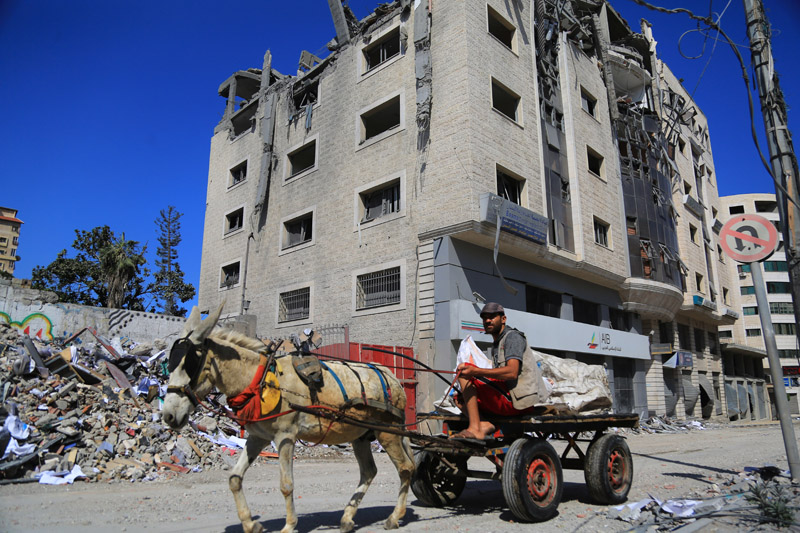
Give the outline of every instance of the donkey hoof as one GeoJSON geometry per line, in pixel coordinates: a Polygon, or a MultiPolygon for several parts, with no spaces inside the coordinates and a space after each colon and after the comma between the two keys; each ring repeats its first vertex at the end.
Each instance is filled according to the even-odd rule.
{"type": "Polygon", "coordinates": [[[256,521],[252,521],[249,526],[249,528],[247,527],[243,524],[243,528],[246,533],[263,533],[263,527],[260,523],[256,521]]]}
{"type": "Polygon", "coordinates": [[[345,520],[343,519],[340,523],[340,529],[341,533],[348,533],[354,529],[354,521],[350,520],[345,520]]]}
{"type": "Polygon", "coordinates": [[[399,524],[398,520],[393,517],[389,517],[384,523],[384,527],[386,530],[397,529],[399,528],[399,524]]]}

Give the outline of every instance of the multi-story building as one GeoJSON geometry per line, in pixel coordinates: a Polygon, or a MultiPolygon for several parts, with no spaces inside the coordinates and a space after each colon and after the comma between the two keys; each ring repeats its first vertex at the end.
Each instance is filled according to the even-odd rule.
{"type": "MultiPolygon", "coordinates": [[[[778,229],[779,242],[774,255],[761,262],[770,315],[783,373],[789,386],[788,393],[796,398],[790,403],[793,413],[798,413],[797,388],[800,375],[800,359],[788,269],[779,222],[779,217],[775,194],[762,193],[727,196],[721,198],[725,215],[757,214],[774,223],[778,229]]],[[[732,325],[720,328],[719,334],[722,342],[727,378],[737,390],[742,417],[760,417],[760,413],[746,409],[755,403],[749,396],[756,390],[756,400],[761,401],[754,383],[765,380],[765,367],[769,369],[769,363],[765,356],[765,345],[750,264],[731,263],[733,273],[738,279],[738,287],[736,291],[737,307],[742,317],[732,325]]],[[[733,404],[729,410],[733,412],[733,404]]]]}
{"type": "Polygon", "coordinates": [[[0,272],[4,272],[13,275],[15,268],[16,261],[19,260],[17,253],[19,242],[20,226],[24,223],[17,216],[17,210],[5,207],[0,207],[0,272]]]}
{"type": "MultiPolygon", "coordinates": [[[[649,25],[638,34],[603,0],[508,2],[497,0],[428,3],[403,0],[382,6],[360,22],[345,8],[332,7],[337,34],[323,60],[303,52],[296,77],[272,70],[269,52],[262,68],[236,72],[218,88],[228,106],[212,137],[199,300],[206,310],[225,300],[228,314],[256,317],[259,336],[284,336],[314,324],[347,323],[351,340],[412,348],[419,359],[437,369],[452,369],[460,341],[471,334],[479,344],[491,341],[482,331],[478,312],[485,298],[505,305],[510,324],[524,332],[534,349],[607,367],[617,411],[697,417],[725,414],[717,326],[734,322],[735,313],[727,309],[731,284],[718,243],[718,195],[706,119],[664,63],[657,59],[649,25]]],[[[417,402],[423,409],[445,389],[427,375],[419,377],[417,402]]]]}

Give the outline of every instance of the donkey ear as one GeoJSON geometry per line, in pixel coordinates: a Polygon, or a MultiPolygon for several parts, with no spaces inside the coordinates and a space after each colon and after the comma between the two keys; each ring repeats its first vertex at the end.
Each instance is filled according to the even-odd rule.
{"type": "Polygon", "coordinates": [[[199,323],[190,336],[190,340],[195,344],[202,344],[206,339],[217,323],[221,314],[224,304],[224,302],[219,305],[217,310],[199,323]]]}
{"type": "Polygon", "coordinates": [[[201,314],[198,306],[194,306],[190,314],[185,323],[182,337],[185,336],[190,332],[198,328],[200,324],[201,320],[201,314]]]}

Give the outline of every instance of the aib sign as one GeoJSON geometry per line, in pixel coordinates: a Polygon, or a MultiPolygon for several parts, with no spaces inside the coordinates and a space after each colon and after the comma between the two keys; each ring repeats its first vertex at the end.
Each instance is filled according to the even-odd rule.
{"type": "Polygon", "coordinates": [[[589,343],[587,345],[590,350],[613,351],[622,351],[621,346],[612,344],[611,334],[606,332],[598,333],[593,333],[589,343]]]}

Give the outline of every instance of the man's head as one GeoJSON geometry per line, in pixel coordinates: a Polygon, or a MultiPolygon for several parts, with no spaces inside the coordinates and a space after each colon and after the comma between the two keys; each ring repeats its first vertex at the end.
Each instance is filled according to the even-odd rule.
{"type": "Polygon", "coordinates": [[[503,306],[494,302],[487,302],[481,311],[480,315],[482,320],[485,332],[496,338],[502,331],[506,322],[506,318],[503,306]]]}

